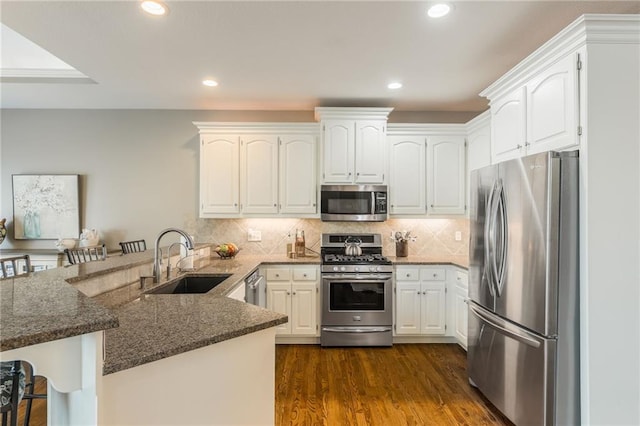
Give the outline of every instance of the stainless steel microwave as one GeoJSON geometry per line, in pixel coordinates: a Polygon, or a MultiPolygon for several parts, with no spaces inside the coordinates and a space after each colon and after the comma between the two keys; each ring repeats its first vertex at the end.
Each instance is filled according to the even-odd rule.
{"type": "Polygon", "coordinates": [[[321,219],[324,221],[383,221],[387,219],[387,185],[321,185],[321,219]]]}

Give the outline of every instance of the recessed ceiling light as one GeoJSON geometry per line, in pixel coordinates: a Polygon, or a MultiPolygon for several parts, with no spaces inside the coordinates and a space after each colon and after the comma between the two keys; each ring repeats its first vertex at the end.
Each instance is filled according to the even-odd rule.
{"type": "Polygon", "coordinates": [[[432,18],[438,18],[443,17],[449,13],[451,11],[452,7],[450,4],[446,3],[436,3],[429,7],[428,11],[427,12],[428,16],[432,18]]]}
{"type": "Polygon", "coordinates": [[[141,8],[146,12],[153,15],[159,16],[168,13],[168,7],[163,3],[159,1],[150,0],[146,0],[141,2],[141,8]]]}
{"type": "Polygon", "coordinates": [[[213,87],[218,86],[218,82],[214,80],[208,79],[207,80],[203,80],[202,84],[206,86],[213,87]]]}
{"type": "Polygon", "coordinates": [[[388,89],[392,89],[393,90],[402,88],[402,83],[398,82],[392,82],[387,85],[388,89]]]}

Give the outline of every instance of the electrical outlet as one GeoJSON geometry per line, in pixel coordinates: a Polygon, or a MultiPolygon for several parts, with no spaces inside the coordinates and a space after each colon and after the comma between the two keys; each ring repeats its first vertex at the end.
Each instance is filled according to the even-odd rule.
{"type": "Polygon", "coordinates": [[[251,242],[259,242],[262,240],[261,235],[261,231],[252,229],[249,229],[248,232],[248,241],[251,242]]]}
{"type": "Polygon", "coordinates": [[[455,234],[455,241],[461,241],[462,239],[462,235],[461,231],[456,231],[455,234]]]}

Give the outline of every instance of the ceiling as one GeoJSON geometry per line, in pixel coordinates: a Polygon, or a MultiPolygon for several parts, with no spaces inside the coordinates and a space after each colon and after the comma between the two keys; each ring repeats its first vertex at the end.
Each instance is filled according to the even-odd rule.
{"type": "MultiPolygon", "coordinates": [[[[455,1],[453,13],[436,21],[425,16],[427,1],[167,1],[171,13],[164,17],[148,16],[140,10],[138,1],[0,1],[0,22],[53,54],[84,78],[50,79],[2,79],[1,88],[1,108],[181,109],[214,110],[310,110],[317,106],[390,106],[399,111],[483,111],[488,104],[478,93],[583,13],[640,13],[639,1],[455,1]],[[200,82],[207,77],[219,81],[219,87],[205,87],[200,82]],[[387,83],[397,80],[405,85],[399,90],[388,90],[387,83]]],[[[11,63],[9,43],[3,38],[2,63],[11,63]]]]}

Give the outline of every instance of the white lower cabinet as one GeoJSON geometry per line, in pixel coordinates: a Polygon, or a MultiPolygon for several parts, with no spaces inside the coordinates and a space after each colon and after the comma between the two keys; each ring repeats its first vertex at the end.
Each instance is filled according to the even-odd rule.
{"type": "Polygon", "coordinates": [[[274,266],[265,269],[267,298],[266,304],[267,309],[287,315],[290,321],[281,325],[276,328],[277,335],[311,336],[319,336],[318,305],[319,267],[311,266],[274,266]]]}
{"type": "Polygon", "coordinates": [[[421,267],[396,267],[396,287],[395,322],[394,326],[396,335],[445,335],[446,331],[446,272],[444,268],[421,267]]]}
{"type": "Polygon", "coordinates": [[[468,307],[467,303],[468,299],[468,273],[456,270],[455,277],[455,336],[458,343],[465,349],[467,348],[468,318],[468,307]]]}

